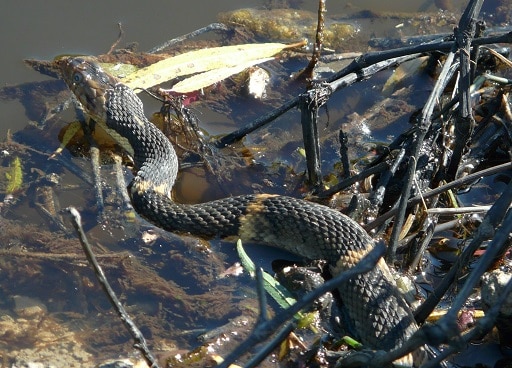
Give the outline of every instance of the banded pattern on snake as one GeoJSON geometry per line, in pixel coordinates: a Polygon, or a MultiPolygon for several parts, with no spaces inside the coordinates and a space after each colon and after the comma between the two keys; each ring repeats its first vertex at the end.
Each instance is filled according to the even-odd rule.
{"type": "MultiPolygon", "coordinates": [[[[57,61],[65,81],[90,116],[107,130],[133,157],[136,173],[128,188],[133,206],[139,214],[157,226],[171,232],[186,233],[203,237],[218,237],[240,236],[242,240],[279,247],[308,259],[324,259],[328,261],[331,273],[335,275],[352,267],[373,248],[374,241],[355,221],[335,210],[322,205],[291,197],[261,194],[244,195],[193,205],[177,204],[170,197],[178,169],[178,159],[172,145],[164,134],[145,117],[141,100],[131,89],[115,78],[103,71],[101,67],[90,58],[62,58],[57,61]]],[[[403,344],[417,328],[409,307],[398,291],[385,262],[381,260],[373,270],[348,281],[338,288],[345,308],[352,321],[356,337],[373,349],[391,350],[403,344]]],[[[412,365],[411,357],[404,357],[403,364],[412,365]]]]}

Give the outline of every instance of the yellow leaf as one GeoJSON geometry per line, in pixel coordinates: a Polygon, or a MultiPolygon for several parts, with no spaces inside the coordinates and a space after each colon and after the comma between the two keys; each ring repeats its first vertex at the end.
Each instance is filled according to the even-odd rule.
{"type": "Polygon", "coordinates": [[[303,46],[304,42],[292,44],[273,43],[255,44],[246,44],[230,46],[216,47],[193,51],[166,59],[160,61],[147,67],[141,69],[123,79],[123,83],[127,85],[131,88],[149,88],[177,77],[209,71],[215,69],[234,67],[241,64],[260,59],[272,57],[283,50],[289,48],[303,46]]]}
{"type": "Polygon", "coordinates": [[[71,123],[66,128],[62,141],[61,145],[56,150],[49,158],[53,158],[60,154],[67,145],[78,131],[82,128],[80,122],[76,121],[71,123]]]}
{"type": "Polygon", "coordinates": [[[121,79],[126,77],[126,76],[134,73],[138,70],[141,69],[136,66],[131,64],[115,63],[100,63],[101,67],[109,74],[121,79]]]}
{"type": "MultiPolygon", "coordinates": [[[[217,354],[213,354],[212,357],[215,361],[218,364],[222,363],[225,360],[222,357],[217,354]]],[[[229,368],[241,368],[241,366],[232,364],[230,364],[229,368]]]]}
{"type": "Polygon", "coordinates": [[[186,93],[196,91],[225,79],[235,74],[237,74],[250,67],[273,59],[274,58],[265,58],[261,59],[253,60],[238,65],[234,67],[219,68],[195,75],[185,79],[172,87],[170,91],[178,93],[186,93]]]}

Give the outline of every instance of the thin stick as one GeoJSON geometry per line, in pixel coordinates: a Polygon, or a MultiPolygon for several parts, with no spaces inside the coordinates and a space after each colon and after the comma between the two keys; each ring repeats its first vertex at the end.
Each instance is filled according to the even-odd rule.
{"type": "Polygon", "coordinates": [[[243,366],[246,368],[250,368],[258,366],[267,356],[271,354],[274,349],[291,333],[292,333],[296,325],[294,322],[290,322],[284,326],[281,330],[277,332],[276,336],[260,350],[243,366]]]}
{"type": "Polygon", "coordinates": [[[412,180],[416,172],[416,163],[425,138],[431,124],[431,119],[433,112],[435,106],[439,100],[454,71],[452,67],[452,62],[455,54],[453,50],[447,56],[444,66],[426,103],[418,120],[418,131],[413,139],[413,146],[409,162],[405,182],[399,202],[398,208],[389,243],[386,256],[386,260],[389,264],[393,264],[395,260],[396,252],[398,245],[398,240],[404,221],[409,197],[412,186],[412,180]]]}
{"type": "Polygon", "coordinates": [[[439,367],[439,363],[451,355],[459,351],[461,346],[466,346],[476,339],[487,334],[494,326],[501,309],[506,302],[509,295],[512,291],[512,278],[506,285],[495,304],[490,309],[485,312],[485,316],[477,321],[475,327],[461,337],[462,343],[463,344],[451,345],[447,347],[438,355],[420,367],[423,368],[432,368],[439,367]]]}
{"type": "Polygon", "coordinates": [[[326,12],[326,0],[319,0],[317,23],[316,38],[313,48],[312,56],[308,65],[303,72],[303,75],[307,78],[313,79],[313,72],[320,58],[321,54],[324,35],[325,22],[324,21],[324,15],[326,12]]]}
{"type": "Polygon", "coordinates": [[[118,192],[121,197],[123,202],[123,207],[122,205],[123,210],[133,211],[133,209],[128,193],[126,189],[127,185],[124,177],[122,159],[118,154],[112,154],[115,165],[114,164],[115,169],[116,179],[118,189],[118,192]]]}
{"type": "MultiPolygon", "coordinates": [[[[475,181],[483,177],[492,175],[512,168],[512,163],[508,162],[490,168],[479,171],[458,179],[429,191],[422,194],[422,197],[416,196],[410,199],[407,203],[408,208],[420,202],[422,198],[426,199],[444,192],[475,181]]],[[[362,226],[368,232],[372,230],[390,218],[391,218],[397,214],[398,210],[395,208],[384,214],[369,224],[362,226]]]]}
{"type": "Polygon", "coordinates": [[[81,224],[81,217],[79,212],[73,207],[68,207],[67,210],[70,213],[73,225],[79,237],[80,242],[88,260],[93,267],[96,276],[101,286],[107,295],[109,300],[123,323],[134,339],[134,347],[141,352],[148,365],[152,368],[159,368],[158,364],[156,359],[149,349],[143,335],[129,316],[108,282],[103,271],[96,258],[92,250],[81,224]]]}
{"type": "Polygon", "coordinates": [[[300,95],[300,100],[299,104],[301,112],[301,122],[304,146],[306,154],[306,159],[309,185],[314,188],[320,188],[322,183],[321,172],[320,147],[318,132],[318,108],[330,97],[330,90],[319,87],[318,90],[315,88],[300,95]],[[320,92],[323,90],[325,91],[324,93],[320,92]]]}
{"type": "Polygon", "coordinates": [[[382,162],[374,166],[366,169],[357,174],[344,179],[337,184],[330,188],[324,191],[317,194],[317,198],[327,198],[352,185],[372,175],[380,172],[385,170],[389,168],[389,164],[386,162],[382,162]]]}
{"type": "Polygon", "coordinates": [[[448,215],[455,214],[462,214],[473,213],[486,212],[492,207],[489,205],[485,205],[481,206],[475,206],[452,208],[436,208],[426,209],[427,213],[432,214],[448,215]]]}
{"type": "Polygon", "coordinates": [[[221,23],[213,23],[209,25],[201,28],[189,33],[170,40],[164,43],[149,50],[148,53],[152,54],[157,53],[161,51],[177,44],[186,40],[211,31],[217,30],[228,31],[229,29],[225,24],[221,23]]]}
{"type": "Polygon", "coordinates": [[[264,115],[245,126],[232,132],[221,138],[211,143],[216,147],[221,148],[225,147],[241,139],[250,133],[260,128],[274,120],[281,115],[285,113],[289,110],[297,106],[299,102],[299,96],[297,96],[292,99],[286,102],[279,107],[264,115]]]}
{"type": "Polygon", "coordinates": [[[124,34],[124,31],[122,27],[122,23],[119,22],[118,24],[119,32],[117,40],[112,44],[107,54],[108,55],[112,54],[115,49],[119,44],[124,34]]]}
{"type": "MultiPolygon", "coordinates": [[[[11,250],[0,249],[0,254],[1,258],[10,257],[42,259],[48,261],[58,261],[67,262],[71,261],[76,262],[81,262],[86,260],[83,254],[71,253],[57,253],[35,252],[27,252],[11,250]]],[[[129,257],[132,255],[128,252],[119,252],[121,253],[107,254],[103,254],[97,255],[97,258],[104,259],[124,259],[129,257]]]]}
{"type": "Polygon", "coordinates": [[[457,44],[459,48],[460,76],[458,86],[459,106],[455,129],[455,142],[446,177],[448,182],[456,178],[460,162],[472,133],[473,129],[476,124],[472,113],[471,88],[471,71],[470,54],[471,42],[474,36],[476,28],[476,19],[483,4],[483,0],[476,0],[470,2],[460,20],[459,25],[454,31],[457,44]]]}
{"type": "MultiPolygon", "coordinates": [[[[450,270],[436,288],[415,312],[415,318],[420,323],[424,321],[439,302],[444,294],[452,284],[460,270],[466,266],[476,250],[485,239],[493,238],[493,232],[502,220],[512,201],[512,183],[511,181],[499,198],[487,213],[481,224],[476,231],[470,243],[452,266],[450,270]]],[[[486,255],[489,251],[488,249],[485,253],[486,255]]]]}
{"type": "MultiPolygon", "coordinates": [[[[447,41],[403,48],[381,52],[373,52],[365,54],[359,57],[346,67],[334,75],[327,79],[328,83],[333,82],[352,73],[356,73],[367,67],[392,58],[397,58],[401,56],[438,51],[443,51],[450,50],[455,43],[452,41],[447,41]]],[[[255,120],[247,125],[219,139],[212,142],[215,147],[222,148],[235,142],[241,139],[246,135],[264,126],[289,110],[297,106],[299,102],[299,97],[297,96],[289,100],[276,109],[255,120]]],[[[512,40],[512,32],[508,32],[497,36],[488,37],[472,40],[472,45],[479,45],[495,43],[510,43],[512,40]]],[[[343,84],[344,87],[350,84],[343,84]]],[[[352,80],[353,83],[358,80],[352,80]]]]}
{"type": "MultiPolygon", "coordinates": [[[[353,72],[349,72],[345,73],[335,80],[333,80],[326,84],[322,84],[322,86],[328,88],[333,92],[365,79],[378,72],[387,68],[398,65],[406,61],[419,57],[419,55],[413,54],[387,60],[372,64],[369,67],[357,69],[353,72]]],[[[222,148],[235,142],[241,139],[245,136],[269,123],[289,110],[299,105],[301,96],[297,96],[283,104],[278,108],[257,119],[245,126],[211,143],[218,148],[222,148]]]]}
{"type": "MultiPolygon", "coordinates": [[[[90,146],[89,152],[91,157],[90,163],[92,168],[93,176],[93,183],[98,215],[97,214],[97,219],[100,223],[103,221],[104,209],[104,203],[103,196],[101,175],[100,160],[100,150],[98,146],[96,141],[92,138],[92,132],[95,124],[94,120],[85,118],[84,120],[81,120],[82,129],[85,135],[90,146]]],[[[82,107],[77,105],[78,110],[83,111],[82,107]]]]}
{"type": "Polygon", "coordinates": [[[257,286],[257,292],[259,304],[260,313],[259,314],[258,322],[261,323],[268,321],[267,300],[265,288],[264,286],[263,271],[261,267],[256,267],[256,273],[255,271],[257,286]]]}

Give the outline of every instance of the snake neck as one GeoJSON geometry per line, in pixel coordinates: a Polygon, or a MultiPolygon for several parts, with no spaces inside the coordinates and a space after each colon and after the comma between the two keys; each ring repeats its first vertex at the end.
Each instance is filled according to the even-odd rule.
{"type": "MultiPolygon", "coordinates": [[[[150,189],[165,196],[169,197],[177,175],[178,167],[178,160],[175,150],[166,136],[145,117],[142,102],[129,87],[119,83],[114,88],[107,92],[106,99],[106,109],[107,113],[106,124],[108,128],[129,142],[130,152],[133,156],[136,174],[130,185],[130,191],[142,194],[150,189]]],[[[119,138],[115,140],[122,142],[119,138]]]]}

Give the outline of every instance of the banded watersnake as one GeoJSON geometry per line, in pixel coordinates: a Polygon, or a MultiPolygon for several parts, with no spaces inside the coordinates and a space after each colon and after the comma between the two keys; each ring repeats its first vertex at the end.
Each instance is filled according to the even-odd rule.
{"type": "MultiPolygon", "coordinates": [[[[337,211],[322,205],[290,197],[262,194],[242,195],[194,205],[177,204],[170,197],[178,169],[178,160],[173,146],[164,134],[145,117],[141,100],[131,89],[102,70],[91,58],[72,58],[62,58],[57,61],[65,81],[90,116],[107,130],[133,157],[136,173],[128,188],[133,206],[139,214],[157,226],[171,232],[192,234],[203,237],[218,237],[239,236],[244,240],[278,247],[309,259],[324,259],[329,262],[331,274],[337,274],[353,266],[372,249],[374,241],[355,221],[337,211]]],[[[362,342],[372,348],[382,350],[391,350],[401,345],[417,328],[410,309],[397,290],[387,266],[382,259],[371,272],[359,276],[338,287],[344,306],[353,324],[354,331],[362,342]]],[[[412,366],[411,358],[405,357],[403,362],[412,366]]]]}

